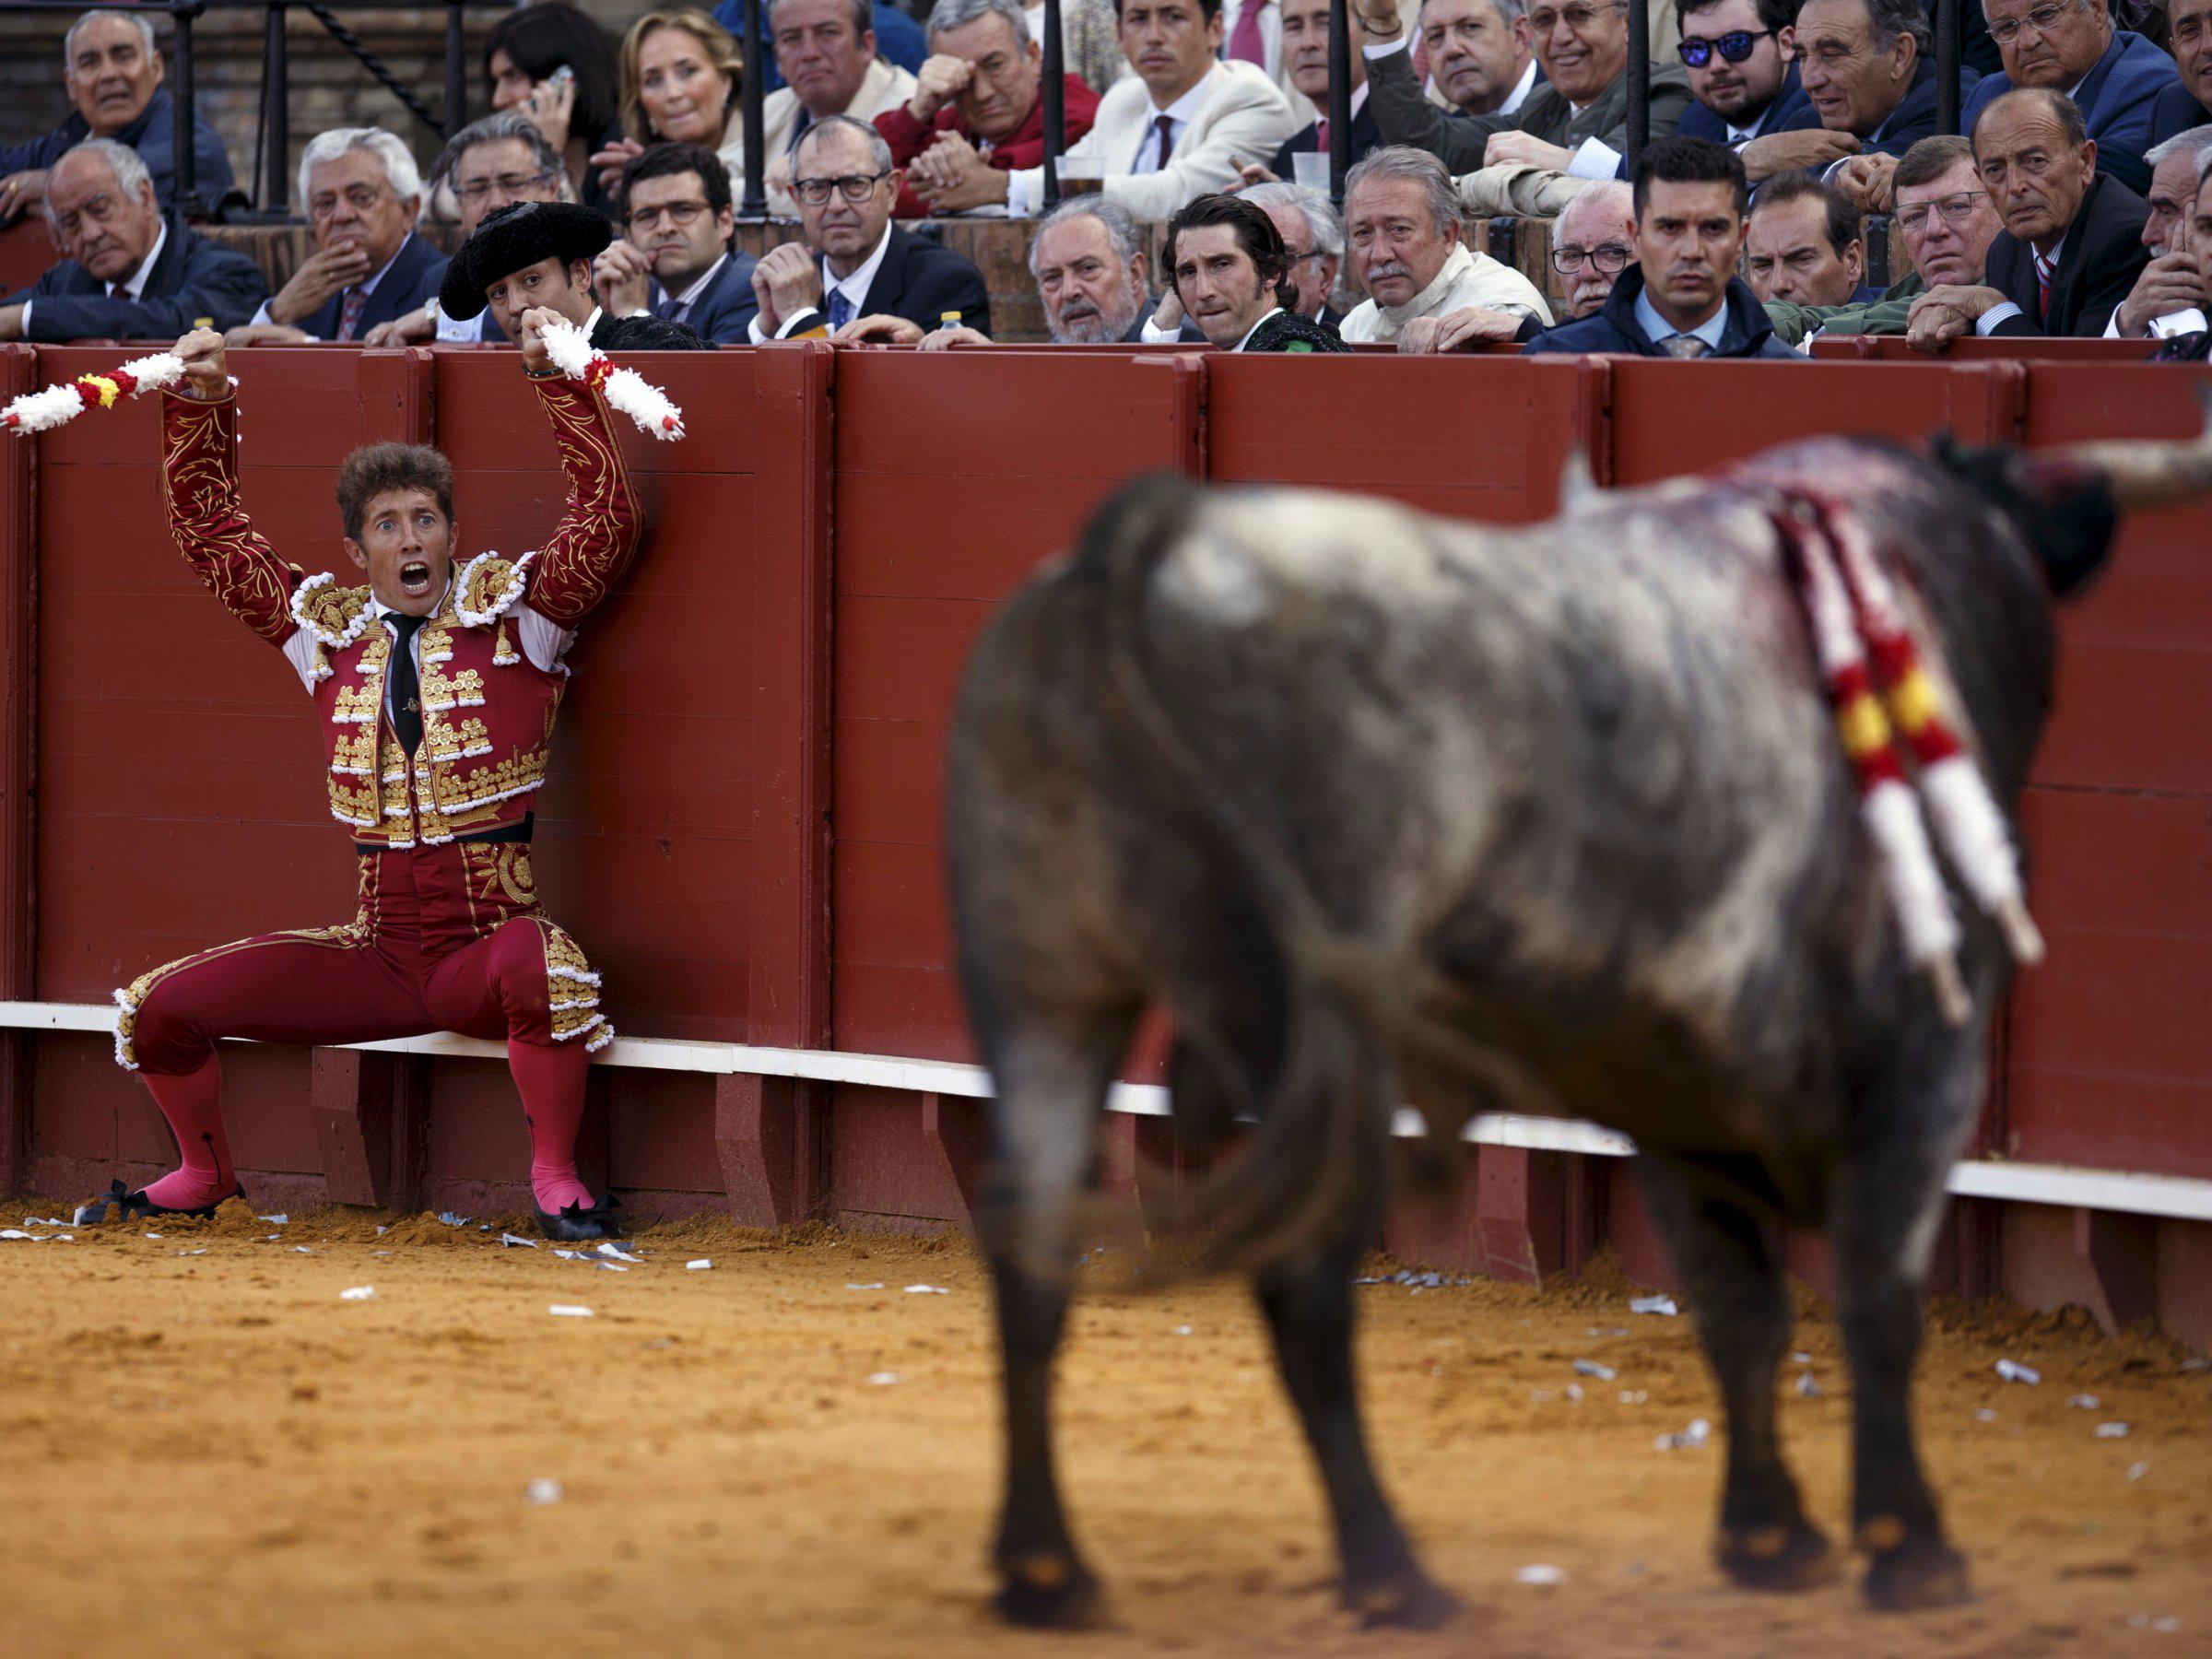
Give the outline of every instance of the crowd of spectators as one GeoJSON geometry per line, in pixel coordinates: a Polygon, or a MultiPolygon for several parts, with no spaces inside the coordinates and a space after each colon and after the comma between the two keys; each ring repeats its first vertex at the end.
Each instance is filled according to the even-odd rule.
{"type": "MultiPolygon", "coordinates": [[[[1037,223],[1028,259],[1053,342],[1205,341],[1223,349],[1599,350],[1676,356],[1787,356],[1818,334],[1894,333],[1930,351],[1968,335],[2104,335],[2203,353],[2211,251],[2194,234],[2212,139],[2212,0],[1979,0],[1959,87],[1966,135],[1942,135],[1928,0],[1657,0],[1644,100],[1652,134],[1630,177],[1627,0],[1354,0],[1343,209],[1331,206],[1332,0],[1069,0],[1062,7],[1063,203],[1037,223]],[[1546,217],[1554,283],[1540,287],[1469,240],[1470,216],[1546,217]],[[1910,269],[1888,271],[1891,228],[1910,269]]],[[[271,291],[258,265],[187,222],[231,189],[216,124],[197,124],[194,201],[178,205],[163,56],[147,13],[88,10],[68,30],[62,68],[72,113],[51,134],[0,153],[0,218],[41,214],[61,257],[33,286],[0,302],[0,338],[159,337],[208,318],[237,346],[316,341],[500,343],[523,305],[554,304],[606,343],[703,347],[817,335],[952,349],[990,344],[991,298],[982,272],[937,233],[947,219],[1044,213],[1043,8],[1017,0],[939,0],[923,21],[873,0],[763,0],[771,70],[755,168],[788,237],[756,256],[736,247],[746,173],[740,0],[643,14],[617,43],[567,0],[541,0],[501,16],[484,42],[483,86],[494,112],[454,134],[424,171],[401,137],[373,126],[330,129],[305,145],[297,189],[313,246],[271,291]]]]}

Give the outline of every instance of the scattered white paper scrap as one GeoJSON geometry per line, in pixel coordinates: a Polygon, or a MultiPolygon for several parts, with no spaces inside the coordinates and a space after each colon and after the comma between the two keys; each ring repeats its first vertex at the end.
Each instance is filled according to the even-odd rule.
{"type": "Polygon", "coordinates": [[[1997,1415],[1994,1409],[1987,1407],[1976,1408],[1973,1414],[1976,1420],[1986,1423],[1995,1421],[1997,1415]]]}
{"type": "Polygon", "coordinates": [[[1802,1397],[1814,1398],[1819,1397],[1822,1392],[1811,1371],[1803,1371],[1798,1373],[1794,1386],[1796,1394],[1802,1397]]]}
{"type": "Polygon", "coordinates": [[[900,1374],[893,1371],[880,1371],[872,1374],[865,1380],[869,1385],[885,1386],[898,1384],[901,1380],[900,1374]]]}
{"type": "Polygon", "coordinates": [[[181,1250],[176,1253],[180,1256],[194,1256],[208,1253],[207,1247],[199,1247],[195,1249],[181,1250]]]}
{"type": "Polygon", "coordinates": [[[1194,1327],[1188,1324],[1182,1324],[1174,1328],[1174,1334],[1180,1336],[1188,1336],[1193,1335],[1194,1327]]]}
{"type": "Polygon", "coordinates": [[[561,1317],[589,1318],[594,1316],[594,1311],[590,1307],[570,1304],[549,1304],[548,1312],[551,1316],[561,1317]]]}
{"type": "Polygon", "coordinates": [[[1790,1358],[1793,1362],[1802,1366],[1811,1364],[1814,1357],[1808,1352],[1797,1351],[1791,1354],[1790,1358]]]}
{"type": "Polygon", "coordinates": [[[296,1253],[312,1253],[312,1248],[304,1245],[294,1247],[296,1253]]]}
{"type": "Polygon", "coordinates": [[[65,1232],[50,1236],[55,1241],[73,1241],[75,1234],[65,1232]]]}
{"type": "Polygon", "coordinates": [[[642,1257],[623,1249],[619,1244],[610,1241],[602,1242],[596,1246],[595,1253],[600,1256],[625,1263],[636,1264],[642,1261],[642,1257]]]}
{"type": "Polygon", "coordinates": [[[2101,1403],[2100,1397],[2091,1394],[2077,1394],[2069,1397],[2065,1405],[2072,1408],[2092,1411],[2098,1409],[2101,1403]]]}
{"type": "Polygon", "coordinates": [[[265,1222],[276,1225],[284,1225],[288,1223],[288,1213],[273,1214],[256,1218],[265,1222]]]}
{"type": "Polygon", "coordinates": [[[712,1270],[714,1264],[712,1259],[703,1257],[688,1261],[685,1265],[687,1271],[712,1270]]]}
{"type": "Polygon", "coordinates": [[[0,1240],[21,1240],[38,1241],[41,1236],[24,1230],[14,1229],[0,1230],[0,1240]]]}
{"type": "Polygon", "coordinates": [[[1711,1425],[1707,1419],[1696,1418],[1685,1430],[1677,1433],[1660,1435],[1654,1440],[1655,1450],[1667,1451],[1701,1447],[1710,1440],[1711,1425]]]}
{"type": "Polygon", "coordinates": [[[905,1287],[905,1294],[935,1294],[947,1295],[950,1293],[948,1288],[932,1286],[925,1284],[917,1284],[905,1287]]]}
{"type": "Polygon", "coordinates": [[[595,1261],[588,1264],[597,1268],[611,1271],[625,1272],[629,1270],[627,1265],[611,1262],[600,1261],[595,1261]]]}
{"type": "Polygon", "coordinates": [[[2112,1440],[2126,1438],[2130,1431],[2130,1425],[2123,1421],[2111,1421],[2097,1425],[2094,1431],[2096,1438],[2112,1440]]]}
{"type": "Polygon", "coordinates": [[[1584,1397],[1584,1391],[1580,1384],[1570,1384],[1566,1391],[1566,1396],[1570,1402],[1576,1404],[1582,1403],[1584,1397]]]}
{"type": "Polygon", "coordinates": [[[564,1488],[559,1480],[543,1477],[531,1479],[525,1489],[525,1500],[535,1507],[558,1503],[564,1495],[564,1488]]]}
{"type": "Polygon", "coordinates": [[[1994,1367],[1997,1375],[2004,1380],[2031,1385],[2039,1385],[2041,1379],[2040,1371],[2008,1359],[1998,1359],[1994,1367]]]}
{"type": "Polygon", "coordinates": [[[265,1236],[265,1240],[268,1241],[275,1241],[280,1240],[282,1235],[276,1233],[272,1233],[265,1236]]]}
{"type": "Polygon", "coordinates": [[[23,1218],[25,1226],[55,1226],[75,1225],[70,1221],[66,1221],[60,1218],[40,1218],[28,1216],[23,1218]]]}
{"type": "Polygon", "coordinates": [[[537,1249],[541,1247],[540,1241],[522,1237],[506,1231],[501,1231],[500,1241],[502,1246],[507,1248],[521,1247],[537,1249]]]}
{"type": "Polygon", "coordinates": [[[345,1288],[341,1293],[341,1300],[351,1301],[362,1301],[374,1299],[376,1293],[373,1286],[360,1286],[345,1288]]]}
{"type": "Polygon", "coordinates": [[[2164,1616],[2154,1619],[2147,1615],[2138,1614],[2130,1617],[2127,1622],[2130,1628],[2141,1630],[2146,1629],[2160,1633],[2172,1633],[2180,1630],[2180,1619],[2173,1616],[2164,1616]]]}
{"type": "Polygon", "coordinates": [[[886,1288],[882,1281],[869,1283],[848,1282],[844,1287],[850,1290],[868,1290],[878,1289],[886,1288]]]}
{"type": "Polygon", "coordinates": [[[149,1232],[143,1235],[146,1239],[157,1241],[163,1239],[164,1235],[149,1232]]]}
{"type": "Polygon", "coordinates": [[[2126,1473],[2126,1477],[2132,1482],[2140,1480],[2147,1474],[2149,1466],[2147,1461],[2139,1461],[2130,1465],[2126,1473]]]}
{"type": "Polygon", "coordinates": [[[1563,1582],[1566,1576],[1563,1570],[1552,1565],[1540,1563],[1524,1566],[1516,1570],[1515,1580],[1522,1584],[1539,1587],[1556,1586],[1563,1582]]]}
{"type": "Polygon", "coordinates": [[[1630,1332],[1626,1327],[1587,1327],[1586,1335],[1594,1338],[1612,1338],[1629,1335],[1630,1332]]]}
{"type": "Polygon", "coordinates": [[[449,1210],[437,1214],[436,1220],[451,1228],[460,1228],[469,1225],[473,1218],[449,1210]]]}
{"type": "Polygon", "coordinates": [[[1622,1391],[1619,1395],[1619,1403],[1626,1405],[1641,1405],[1648,1402],[1648,1391],[1641,1390],[1622,1391]]]}
{"type": "Polygon", "coordinates": [[[1571,1368],[1575,1374],[1601,1381],[1615,1381],[1618,1375],[1617,1369],[1585,1359],[1575,1359],[1571,1368]]]}
{"type": "Polygon", "coordinates": [[[589,1260],[586,1253],[575,1250],[556,1248],[554,1253],[558,1258],[571,1260],[589,1260]]]}
{"type": "Polygon", "coordinates": [[[1674,1299],[1665,1294],[1647,1297],[1630,1298],[1630,1308],[1632,1314],[1649,1314],[1667,1316],[1677,1316],[1679,1311],[1674,1299]]]}
{"type": "Polygon", "coordinates": [[[383,1224],[379,1224],[375,1230],[375,1234],[380,1237],[385,1235],[389,1230],[388,1226],[383,1224]]]}

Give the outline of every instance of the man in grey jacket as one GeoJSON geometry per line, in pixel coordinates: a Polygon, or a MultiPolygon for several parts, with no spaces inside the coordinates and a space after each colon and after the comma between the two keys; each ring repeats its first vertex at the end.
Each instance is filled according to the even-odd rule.
{"type": "MultiPolygon", "coordinates": [[[[1628,26],[1626,0],[1532,0],[1527,21],[1546,81],[1513,112],[1475,116],[1450,115],[1429,100],[1410,60],[1410,42],[1397,18],[1395,0],[1356,0],[1367,63],[1370,104],[1385,143],[1410,145],[1436,154],[1455,177],[1501,163],[1518,163],[1593,179],[1613,179],[1626,147],[1628,26]]],[[[1649,81],[1651,136],[1671,135],[1690,98],[1686,73],[1677,63],[1653,64],[1649,81]]]]}

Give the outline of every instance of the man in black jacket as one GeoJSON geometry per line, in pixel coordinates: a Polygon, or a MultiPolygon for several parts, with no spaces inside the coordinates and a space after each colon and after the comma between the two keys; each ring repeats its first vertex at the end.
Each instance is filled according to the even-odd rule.
{"type": "Polygon", "coordinates": [[[811,123],[792,152],[792,191],[798,203],[806,241],[778,246],[761,258],[752,276],[760,311],[748,328],[752,342],[839,333],[853,324],[883,316],[901,318],[924,330],[965,326],[989,335],[988,293],[981,272],[960,253],[900,229],[890,218],[903,179],[882,135],[866,123],[835,115],[811,123]]]}
{"type": "Polygon", "coordinates": [[[689,349],[714,349],[714,344],[686,325],[649,314],[616,318],[599,306],[593,291],[593,263],[612,241],[612,230],[603,214],[574,203],[515,201],[488,215],[446,266],[437,297],[441,313],[466,322],[489,307],[506,337],[518,339],[524,313],[536,307],[550,308],[584,331],[591,346],[602,351],[689,349]]]}
{"type": "Polygon", "coordinates": [[[173,338],[199,324],[227,329],[249,319],[269,294],[265,276],[250,258],[191,231],[178,216],[162,214],[148,170],[135,151],[117,141],[98,139],[81,144],[58,159],[46,177],[44,202],[47,218],[69,257],[46,271],[31,288],[0,304],[0,339],[58,343],[90,337],[173,338]]]}
{"type": "Polygon", "coordinates": [[[1975,124],[1972,139],[1977,171],[2005,228],[1989,246],[1983,286],[1938,286],[1915,302],[1907,332],[1915,344],[1930,348],[1971,332],[1985,335],[2100,335],[2149,260],[2141,235],[2150,209],[2142,198],[2097,171],[2097,145],[2087,137],[2085,117],[2073,100],[2055,89],[2025,87],[1988,103],[1975,124]]]}

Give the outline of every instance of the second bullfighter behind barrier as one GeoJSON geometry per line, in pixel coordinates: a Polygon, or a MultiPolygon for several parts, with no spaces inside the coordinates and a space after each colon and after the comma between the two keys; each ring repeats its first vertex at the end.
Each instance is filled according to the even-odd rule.
{"type": "Polygon", "coordinates": [[[1938,1606],[1967,1590],[1916,1455],[1908,1405],[1924,1277],[1946,1185],[1981,1100],[1988,1021],[2016,952],[2039,948],[2018,903],[2006,823],[2050,702],[2054,649],[2050,605],[2101,561],[2116,511],[2212,489],[2212,441],[2027,456],[1830,439],[1778,449],[1722,477],[1572,500],[1556,521],[1522,531],[1470,527],[1339,495],[1139,484],[1100,514],[1080,549],[1012,598],[976,650],[951,734],[947,834],[963,991],[997,1090],[984,1235],[997,1285],[1008,1433],[1007,1488],[996,1549],[1005,1613],[1026,1623],[1077,1622],[1096,1593],[1065,1524],[1052,1468],[1047,1399],[1106,1091],[1142,1006],[1162,1005],[1178,1031],[1170,1077],[1177,1132],[1203,1147],[1251,1117],[1250,1144],[1198,1206],[1214,1261],[1249,1266],[1331,1502],[1347,1604],[1372,1622],[1433,1623],[1454,1604],[1425,1577],[1369,1463],[1355,1396],[1350,1277],[1382,1213],[1393,1108],[1410,1099],[1443,1144],[1486,1109],[1582,1115],[1633,1135],[1645,1196],[1690,1294],[1730,1431],[1717,1559],[1740,1584],[1794,1588],[1833,1573],[1829,1541],[1806,1517],[1776,1440],[1775,1374],[1792,1329],[1781,1230],[1813,1227],[1831,1238],[1854,1410],[1853,1528],[1877,1606],[1938,1606]],[[1836,576],[1900,601],[1909,636],[1854,622],[1836,576]],[[1922,836],[1916,862],[1898,820],[1923,823],[1916,787],[1964,891],[1954,902],[1922,836]],[[1983,810],[1956,821],[1937,780],[1953,737],[1980,772],[1952,765],[1983,810]]]}

